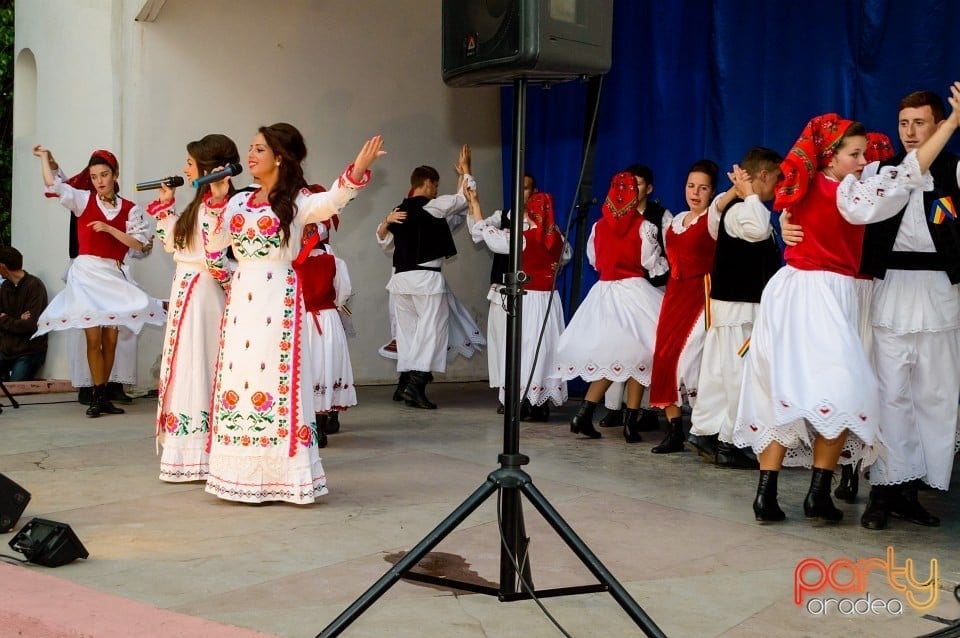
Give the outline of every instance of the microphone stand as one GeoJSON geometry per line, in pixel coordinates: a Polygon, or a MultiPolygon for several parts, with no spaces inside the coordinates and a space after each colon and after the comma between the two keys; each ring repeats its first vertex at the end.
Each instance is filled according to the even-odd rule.
{"type": "Polygon", "coordinates": [[[442,587],[496,596],[503,602],[608,591],[647,636],[655,638],[666,638],[662,631],[591,551],[533,484],[531,478],[522,468],[530,459],[519,452],[519,421],[522,294],[527,275],[521,270],[523,207],[522,197],[523,185],[527,78],[514,78],[513,83],[513,201],[509,259],[510,271],[506,276],[507,313],[505,398],[503,452],[497,457],[501,467],[488,475],[486,481],[362,595],[318,634],[317,638],[332,638],[342,632],[393,585],[402,578],[442,587]],[[502,534],[499,588],[411,571],[426,555],[495,492],[500,494],[502,506],[502,534]],[[535,591],[530,580],[526,538],[520,499],[521,493],[525,496],[600,583],[535,591]],[[523,589],[518,591],[518,576],[523,589]]]}

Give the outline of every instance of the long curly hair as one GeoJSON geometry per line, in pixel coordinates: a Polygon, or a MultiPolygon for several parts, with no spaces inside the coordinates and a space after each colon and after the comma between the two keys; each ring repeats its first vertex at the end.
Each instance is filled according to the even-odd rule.
{"type": "Polygon", "coordinates": [[[269,204],[279,220],[282,233],[282,245],[286,246],[289,241],[291,223],[297,212],[296,199],[298,192],[307,185],[302,168],[302,163],[308,154],[302,134],[293,126],[287,123],[281,122],[259,128],[258,132],[264,136],[265,141],[280,162],[278,167],[279,175],[275,186],[268,195],[269,204]]]}
{"type": "MultiPolygon", "coordinates": [[[[239,152],[233,140],[223,134],[209,134],[198,140],[189,142],[186,147],[188,153],[195,163],[201,176],[209,173],[219,167],[239,162],[239,152]]],[[[195,196],[178,219],[174,227],[174,245],[179,248],[191,248],[194,240],[199,206],[210,191],[210,184],[204,184],[196,190],[195,196]]],[[[228,197],[233,195],[236,190],[231,179],[229,183],[228,197]]]]}

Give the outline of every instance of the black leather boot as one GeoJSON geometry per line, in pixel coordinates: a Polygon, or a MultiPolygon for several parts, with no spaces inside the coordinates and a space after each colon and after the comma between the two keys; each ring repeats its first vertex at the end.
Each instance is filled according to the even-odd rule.
{"type": "Polygon", "coordinates": [[[640,409],[625,408],[623,411],[623,434],[626,442],[631,443],[641,442],[642,438],[638,428],[638,424],[640,417],[640,409]]]}
{"type": "Polygon", "coordinates": [[[622,406],[621,409],[608,409],[605,415],[600,419],[599,424],[602,427],[618,427],[624,425],[624,410],[622,406]]]}
{"type": "Polygon", "coordinates": [[[750,457],[742,450],[731,443],[718,441],[715,464],[719,467],[738,469],[750,469],[755,470],[759,468],[759,464],[756,459],[750,457]]]}
{"type": "Polygon", "coordinates": [[[862,527],[873,530],[881,530],[887,527],[889,514],[891,486],[877,485],[871,487],[865,511],[862,515],[860,521],[862,527]]]}
{"type": "Polygon", "coordinates": [[[87,386],[79,388],[78,393],[78,402],[83,405],[87,405],[88,406],[92,404],[93,386],[87,386]]]}
{"type": "Polygon", "coordinates": [[[807,518],[816,518],[828,522],[835,523],[841,521],[843,517],[843,512],[836,508],[830,496],[832,479],[834,472],[826,469],[813,467],[810,487],[803,504],[804,513],[807,518]]]}
{"type": "Polygon", "coordinates": [[[531,411],[532,407],[529,401],[525,397],[520,404],[520,408],[519,412],[518,419],[522,421],[526,421],[531,420],[531,411]]]}
{"type": "Polygon", "coordinates": [[[570,429],[572,433],[579,434],[595,439],[602,437],[601,433],[594,428],[592,421],[593,415],[597,405],[596,403],[584,400],[581,405],[577,413],[572,419],[570,423],[570,429]]]}
{"type": "Polygon", "coordinates": [[[757,521],[762,522],[782,522],[786,517],[777,502],[777,487],[779,471],[769,470],[761,470],[760,473],[756,497],[752,507],[757,521]]]}
{"type": "Polygon", "coordinates": [[[919,525],[930,527],[936,527],[940,525],[940,519],[926,510],[919,502],[917,482],[912,482],[899,486],[890,505],[890,515],[919,525]]]}
{"type": "Polygon", "coordinates": [[[654,409],[642,409],[637,426],[637,430],[640,432],[659,431],[660,427],[660,422],[659,411],[654,409]]]}
{"type": "Polygon", "coordinates": [[[682,424],[682,417],[677,417],[669,421],[669,429],[666,435],[659,445],[652,448],[651,452],[658,454],[674,453],[684,451],[684,436],[682,424]]]}
{"type": "Polygon", "coordinates": [[[841,465],[841,473],[839,485],[834,491],[834,496],[839,499],[851,504],[855,503],[859,487],[859,461],[856,468],[850,465],[841,465]]]}
{"type": "Polygon", "coordinates": [[[115,406],[110,400],[106,386],[100,386],[99,399],[99,408],[101,414],[124,414],[124,410],[115,406]]]}
{"type": "Polygon", "coordinates": [[[109,400],[128,404],[132,403],[133,398],[125,394],[123,384],[116,382],[108,382],[106,385],[106,395],[109,400]]]}
{"type": "Polygon", "coordinates": [[[323,430],[326,434],[337,434],[340,430],[340,425],[338,411],[334,410],[327,414],[327,420],[326,425],[323,430]]]}
{"type": "Polygon", "coordinates": [[[699,435],[690,433],[687,438],[687,442],[691,444],[702,458],[712,463],[716,460],[718,444],[719,442],[718,435],[699,435]]]}
{"type": "Polygon", "coordinates": [[[96,418],[101,416],[101,408],[102,386],[97,385],[91,388],[89,408],[86,409],[86,416],[92,418],[96,418]]]}
{"type": "Polygon", "coordinates": [[[529,419],[532,422],[548,422],[550,417],[550,408],[549,401],[547,401],[542,404],[537,406],[530,406],[529,419]]]}
{"type": "Polygon", "coordinates": [[[315,413],[316,424],[316,430],[315,430],[319,448],[325,448],[328,442],[326,433],[327,423],[329,418],[327,413],[315,413]]]}
{"type": "Polygon", "coordinates": [[[405,400],[403,393],[404,389],[409,382],[409,372],[400,372],[398,383],[392,397],[393,401],[401,401],[405,400]]]}
{"type": "Polygon", "coordinates": [[[417,371],[409,371],[409,381],[402,392],[408,406],[424,409],[436,409],[437,405],[429,400],[425,393],[425,388],[428,382],[428,378],[432,378],[432,374],[428,377],[429,373],[417,371]]]}

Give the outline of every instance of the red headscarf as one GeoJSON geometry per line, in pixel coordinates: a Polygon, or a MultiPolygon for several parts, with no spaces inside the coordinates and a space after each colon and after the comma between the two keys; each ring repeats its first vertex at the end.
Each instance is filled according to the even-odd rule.
{"type": "Polygon", "coordinates": [[[533,232],[536,240],[550,250],[555,246],[563,241],[561,233],[555,223],[554,209],[552,197],[549,193],[536,192],[532,194],[528,200],[526,208],[527,215],[538,227],[527,232],[533,232]]]}
{"type": "MultiPolygon", "coordinates": [[[[65,181],[66,184],[76,189],[94,192],[95,189],[90,178],[89,171],[90,166],[94,164],[106,164],[117,174],[119,166],[116,156],[107,150],[100,149],[93,152],[86,168],[65,181]]],[[[50,192],[44,195],[50,198],[55,198],[58,196],[50,192]]],[[[114,192],[119,193],[119,183],[115,182],[114,192]]]]}
{"type": "MultiPolygon", "coordinates": [[[[119,165],[116,156],[107,150],[100,149],[93,152],[86,168],[72,177],[66,180],[66,184],[80,190],[95,191],[89,173],[89,167],[94,164],[105,164],[109,166],[115,174],[118,173],[119,165]]],[[[115,182],[115,193],[119,193],[119,183],[115,182]]]]}
{"type": "Polygon", "coordinates": [[[826,167],[830,162],[842,137],[853,121],[841,118],[835,112],[817,116],[810,120],[780,166],[784,178],[776,190],[774,210],[783,210],[803,199],[817,172],[826,167]]]}
{"type": "Polygon", "coordinates": [[[602,207],[602,214],[605,224],[615,235],[620,236],[624,235],[632,224],[634,217],[640,214],[638,209],[639,199],[636,179],[633,174],[625,171],[617,174],[612,178],[609,191],[602,207]]]}
{"type": "Polygon", "coordinates": [[[867,132],[867,146],[864,154],[865,158],[868,162],[884,161],[894,156],[895,153],[891,142],[888,136],[879,132],[867,132]]]}

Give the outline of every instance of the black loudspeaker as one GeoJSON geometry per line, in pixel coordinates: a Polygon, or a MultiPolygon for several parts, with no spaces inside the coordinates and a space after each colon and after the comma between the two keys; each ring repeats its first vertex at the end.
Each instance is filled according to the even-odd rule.
{"type": "Polygon", "coordinates": [[[539,83],[554,83],[607,72],[611,66],[612,16],[613,0],[443,0],[442,11],[443,44],[442,51],[442,78],[447,85],[459,87],[489,84],[510,84],[514,79],[523,78],[539,83]]]}
{"type": "Polygon", "coordinates": [[[29,502],[31,497],[30,493],[4,475],[0,473],[0,533],[6,533],[13,529],[29,502]]]}
{"type": "Polygon", "coordinates": [[[85,559],[90,555],[68,524],[37,518],[30,520],[10,541],[9,545],[12,549],[23,554],[29,562],[50,567],[58,567],[69,563],[79,558],[85,559]]]}

